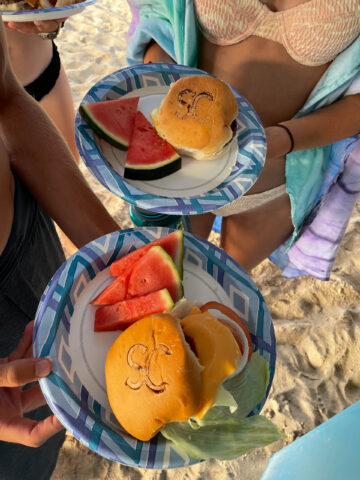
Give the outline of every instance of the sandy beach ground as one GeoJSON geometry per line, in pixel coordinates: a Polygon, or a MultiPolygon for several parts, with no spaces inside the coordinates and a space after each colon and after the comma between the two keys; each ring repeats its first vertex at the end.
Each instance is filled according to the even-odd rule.
{"type": "MultiPolygon", "coordinates": [[[[68,434],[53,475],[53,480],[67,479],[88,480],[102,479],[187,480],[234,479],[259,480],[272,454],[353,403],[360,398],[360,243],[359,234],[360,228],[360,207],[358,203],[351,219],[329,283],[307,278],[290,280],[282,278],[278,269],[268,261],[263,262],[252,274],[264,297],[273,318],[277,340],[277,365],[273,385],[263,413],[274,421],[285,435],[285,439],[233,461],[209,461],[185,469],[166,471],[148,471],[130,468],[108,461],[89,450],[68,434]]],[[[125,0],[99,0],[96,5],[88,7],[80,14],[69,19],[57,42],[63,63],[66,69],[73,93],[76,108],[90,87],[101,78],[125,65],[126,34],[131,17],[125,0]]],[[[132,226],[127,214],[127,205],[103,188],[82,164],[82,170],[93,189],[123,229],[132,226]]],[[[213,234],[212,240],[217,243],[218,237],[213,234]]]]}

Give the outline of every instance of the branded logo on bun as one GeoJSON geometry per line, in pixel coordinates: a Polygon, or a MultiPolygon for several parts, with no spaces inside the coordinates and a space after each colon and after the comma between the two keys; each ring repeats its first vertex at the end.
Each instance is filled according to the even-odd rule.
{"type": "Polygon", "coordinates": [[[145,441],[150,440],[167,422],[184,421],[196,414],[200,406],[201,388],[201,365],[185,339],[179,320],[168,314],[158,314],[149,316],[137,321],[129,327],[120,335],[111,348],[107,356],[105,366],[105,373],[107,392],[112,411],[125,430],[136,438],[145,441]]]}
{"type": "Polygon", "coordinates": [[[230,142],[234,135],[234,126],[236,117],[238,113],[238,106],[235,98],[230,88],[221,80],[205,75],[191,76],[182,78],[171,84],[169,92],[163,100],[159,109],[155,109],[151,114],[151,118],[159,134],[169,142],[180,154],[187,155],[199,160],[207,160],[219,157],[223,152],[224,147],[230,142]]]}
{"type": "MultiPolygon", "coordinates": [[[[192,417],[200,420],[204,417],[216,400],[219,388],[226,378],[230,377],[244,368],[251,357],[252,348],[249,334],[245,325],[233,322],[228,316],[224,324],[206,309],[219,309],[217,302],[212,302],[202,310],[195,307],[181,320],[169,314],[157,314],[148,316],[134,323],[123,332],[114,343],[106,357],[105,372],[108,398],[114,414],[125,430],[136,438],[143,441],[149,440],[167,424],[174,422],[185,422],[192,417]]],[[[240,318],[230,309],[229,310],[242,322],[240,318]]]]}

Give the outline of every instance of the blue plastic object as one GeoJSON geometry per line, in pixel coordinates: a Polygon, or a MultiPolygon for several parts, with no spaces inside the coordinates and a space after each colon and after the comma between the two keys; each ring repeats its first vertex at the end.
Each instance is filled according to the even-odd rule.
{"type": "Polygon", "coordinates": [[[222,217],[220,216],[216,216],[214,222],[212,229],[214,232],[220,234],[221,232],[222,217]]]}
{"type": "Polygon", "coordinates": [[[136,227],[153,226],[158,226],[171,228],[176,229],[182,229],[182,219],[181,215],[170,215],[153,212],[135,206],[130,204],[129,207],[129,214],[130,218],[136,227]]]}
{"type": "Polygon", "coordinates": [[[278,452],[272,456],[264,473],[260,480],[360,480],[360,402],[357,402],[325,422],[278,452]]]}

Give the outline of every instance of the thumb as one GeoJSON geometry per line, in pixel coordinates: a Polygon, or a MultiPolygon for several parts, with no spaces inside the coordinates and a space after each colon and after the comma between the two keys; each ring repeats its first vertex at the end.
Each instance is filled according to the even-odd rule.
{"type": "Polygon", "coordinates": [[[35,358],[30,359],[21,359],[8,362],[4,364],[0,364],[0,387],[18,387],[37,380],[48,375],[51,371],[52,365],[50,358],[35,358]]]}

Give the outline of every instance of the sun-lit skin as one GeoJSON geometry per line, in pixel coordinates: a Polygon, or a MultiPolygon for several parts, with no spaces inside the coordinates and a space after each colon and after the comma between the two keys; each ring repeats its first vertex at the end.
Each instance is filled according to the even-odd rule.
{"type": "MultiPolygon", "coordinates": [[[[278,123],[283,123],[291,130],[295,140],[295,151],[326,145],[355,134],[360,130],[360,95],[349,96],[329,106],[314,114],[298,119],[292,119],[305,102],[310,93],[327,69],[330,63],[318,66],[305,66],[295,61],[281,44],[268,39],[252,36],[239,43],[227,46],[213,45],[201,35],[199,43],[198,67],[215,75],[228,82],[246,97],[252,104],[263,122],[267,139],[267,156],[264,168],[258,180],[246,194],[259,193],[283,184],[285,180],[285,158],[292,144],[286,130],[273,126],[278,123]]],[[[290,201],[288,195],[284,194],[261,207],[242,213],[222,218],[221,246],[245,268],[249,271],[264,259],[290,235],[293,229],[290,212],[290,201]]],[[[214,218],[212,214],[191,216],[193,232],[205,238],[209,235],[214,218]]],[[[174,61],[154,42],[148,48],[144,58],[145,62],[174,61]]],[[[310,0],[268,0],[263,2],[273,11],[287,10],[310,0]]]]}
{"type": "MultiPolygon", "coordinates": [[[[52,20],[33,22],[8,22],[6,30],[9,47],[10,58],[16,75],[22,85],[27,85],[36,79],[46,68],[49,64],[52,57],[52,46],[51,41],[40,38],[36,33],[45,32],[52,32],[57,30],[58,26],[64,19],[52,20]]],[[[63,67],[61,67],[60,75],[54,87],[49,94],[44,97],[40,103],[49,115],[61,132],[69,146],[75,158],[78,159],[78,153],[75,142],[74,131],[75,112],[70,87],[63,67]]]]}

